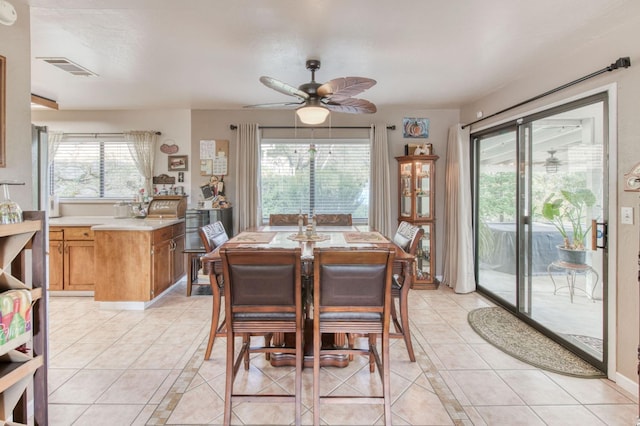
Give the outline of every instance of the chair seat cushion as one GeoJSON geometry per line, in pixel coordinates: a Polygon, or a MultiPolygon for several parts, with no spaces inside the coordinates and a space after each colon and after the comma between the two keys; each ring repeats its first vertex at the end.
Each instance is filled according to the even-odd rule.
{"type": "Polygon", "coordinates": [[[236,313],[234,316],[234,320],[237,321],[249,320],[254,321],[258,320],[265,321],[272,321],[279,320],[277,321],[286,320],[295,320],[295,313],[286,313],[252,312],[247,313],[236,313]]]}
{"type": "Polygon", "coordinates": [[[382,321],[383,317],[381,313],[363,312],[325,312],[320,315],[321,321],[344,321],[342,320],[351,321],[382,321]]]}

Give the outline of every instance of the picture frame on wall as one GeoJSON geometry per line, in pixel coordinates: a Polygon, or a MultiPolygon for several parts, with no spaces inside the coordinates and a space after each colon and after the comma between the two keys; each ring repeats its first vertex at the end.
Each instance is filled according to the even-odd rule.
{"type": "Polygon", "coordinates": [[[409,117],[403,119],[403,138],[428,138],[429,134],[429,118],[421,118],[409,117]]]}
{"type": "Polygon", "coordinates": [[[188,171],[188,156],[178,155],[169,155],[168,158],[168,171],[188,171]]]}

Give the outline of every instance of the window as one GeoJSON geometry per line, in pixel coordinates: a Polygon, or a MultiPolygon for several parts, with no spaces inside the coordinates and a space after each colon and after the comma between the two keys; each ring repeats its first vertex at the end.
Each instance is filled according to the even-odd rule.
{"type": "Polygon", "coordinates": [[[132,198],[144,185],[144,178],[139,172],[129,150],[129,143],[120,139],[116,140],[92,140],[73,138],[67,138],[62,140],[56,150],[50,171],[52,192],[62,198],[87,199],[132,198]]]}
{"type": "Polygon", "coordinates": [[[368,223],[370,168],[370,143],[368,139],[329,140],[283,140],[263,139],[261,143],[261,196],[263,221],[268,221],[269,214],[280,213],[351,213],[355,223],[368,223]]]}

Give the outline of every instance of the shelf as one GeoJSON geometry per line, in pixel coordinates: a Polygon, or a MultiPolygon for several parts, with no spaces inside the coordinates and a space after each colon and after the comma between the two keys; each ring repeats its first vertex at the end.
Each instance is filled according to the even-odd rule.
{"type": "Polygon", "coordinates": [[[13,353],[9,353],[2,356],[0,362],[0,392],[4,392],[25,377],[30,377],[39,367],[43,365],[43,356],[38,356],[34,358],[31,358],[27,355],[14,351],[13,353]],[[13,362],[4,362],[4,357],[8,356],[13,362]]]}
{"type": "Polygon", "coordinates": [[[0,225],[0,237],[11,236],[17,234],[33,232],[39,231],[41,229],[40,225],[40,221],[27,220],[20,223],[12,224],[6,224],[0,225]]]}

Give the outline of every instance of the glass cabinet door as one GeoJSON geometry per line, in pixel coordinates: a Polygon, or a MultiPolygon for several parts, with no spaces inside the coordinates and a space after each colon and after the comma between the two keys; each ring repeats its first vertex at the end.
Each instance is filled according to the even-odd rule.
{"type": "Polygon", "coordinates": [[[432,253],[432,247],[433,227],[431,223],[423,224],[421,226],[424,230],[424,234],[418,246],[416,254],[416,273],[415,277],[416,283],[423,281],[431,281],[432,279],[433,264],[432,253]]]}
{"type": "Polygon", "coordinates": [[[431,162],[427,162],[415,161],[415,182],[416,210],[416,215],[418,219],[422,219],[429,218],[431,215],[430,203],[431,193],[430,181],[431,169],[431,162]]]}
{"type": "Polygon", "coordinates": [[[400,215],[404,217],[412,217],[412,194],[413,192],[411,183],[412,179],[412,163],[403,163],[400,167],[400,198],[401,202],[400,211],[400,215]]]}

